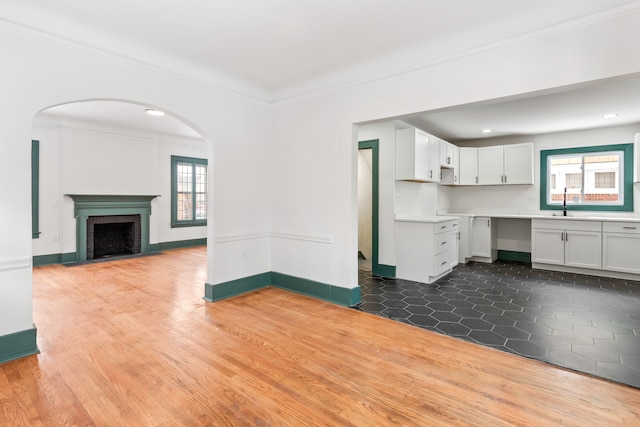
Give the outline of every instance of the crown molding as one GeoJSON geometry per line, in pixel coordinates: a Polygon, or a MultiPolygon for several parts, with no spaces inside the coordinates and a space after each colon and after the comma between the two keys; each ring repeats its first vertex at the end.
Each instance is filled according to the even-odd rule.
{"type": "Polygon", "coordinates": [[[228,95],[240,97],[250,101],[262,104],[271,104],[272,98],[267,93],[256,89],[252,91],[226,88],[221,85],[153,64],[132,58],[128,56],[56,35],[0,18],[0,29],[26,36],[39,42],[78,52],[85,55],[105,60],[113,61],[134,68],[158,74],[204,89],[228,95]]]}

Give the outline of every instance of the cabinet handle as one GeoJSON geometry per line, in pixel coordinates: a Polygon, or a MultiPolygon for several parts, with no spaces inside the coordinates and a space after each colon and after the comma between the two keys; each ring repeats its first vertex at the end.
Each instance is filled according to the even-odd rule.
{"type": "Polygon", "coordinates": [[[449,164],[451,163],[450,157],[447,157],[446,163],[449,164]]]}
{"type": "Polygon", "coordinates": [[[429,177],[432,178],[433,178],[433,170],[430,170],[430,174],[429,177]]]}
{"type": "Polygon", "coordinates": [[[490,219],[488,219],[487,222],[487,226],[490,227],[490,219]]]}
{"type": "Polygon", "coordinates": [[[624,226],[623,229],[630,230],[635,230],[638,228],[636,227],[624,226]]]}
{"type": "Polygon", "coordinates": [[[440,264],[443,265],[447,264],[447,262],[445,261],[440,264]]]}
{"type": "Polygon", "coordinates": [[[504,183],[507,183],[507,177],[508,176],[504,175],[504,183]]]}
{"type": "Polygon", "coordinates": [[[561,241],[564,241],[564,232],[561,232],[561,241]]]}
{"type": "Polygon", "coordinates": [[[565,241],[568,241],[568,233],[567,232],[563,233],[565,234],[565,241]]]}
{"type": "Polygon", "coordinates": [[[457,225],[459,224],[456,223],[452,224],[452,227],[457,227],[457,225]]]}
{"type": "Polygon", "coordinates": [[[457,175],[454,175],[454,183],[458,182],[457,181],[457,175]]]}
{"type": "Polygon", "coordinates": [[[441,245],[445,245],[449,242],[444,241],[446,242],[442,242],[441,245]]]}
{"type": "Polygon", "coordinates": [[[476,175],[475,179],[475,183],[478,184],[478,178],[476,175]]]}

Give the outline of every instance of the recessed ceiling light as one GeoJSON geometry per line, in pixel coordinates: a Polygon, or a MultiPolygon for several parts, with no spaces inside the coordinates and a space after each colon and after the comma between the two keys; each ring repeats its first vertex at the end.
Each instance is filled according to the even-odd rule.
{"type": "Polygon", "coordinates": [[[483,128],[482,133],[491,133],[492,131],[492,129],[484,129],[483,128]]]}
{"type": "Polygon", "coordinates": [[[602,115],[602,118],[607,119],[617,117],[617,114],[615,113],[608,113],[610,114],[606,114],[602,115]]]}
{"type": "Polygon", "coordinates": [[[153,109],[146,109],[145,112],[150,115],[155,116],[164,116],[165,114],[164,112],[159,110],[153,109]]]}

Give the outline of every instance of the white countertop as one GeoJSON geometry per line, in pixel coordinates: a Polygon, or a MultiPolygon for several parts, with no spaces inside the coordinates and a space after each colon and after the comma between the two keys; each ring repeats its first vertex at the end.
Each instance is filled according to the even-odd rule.
{"type": "Polygon", "coordinates": [[[620,216],[620,217],[605,215],[584,215],[575,211],[569,211],[567,216],[562,216],[561,212],[555,215],[551,214],[533,213],[510,213],[506,212],[488,213],[478,213],[462,212],[460,213],[448,212],[442,215],[449,217],[454,216],[463,217],[484,217],[514,219],[531,219],[554,220],[587,221],[616,222],[629,222],[640,223],[640,217],[620,216]]]}
{"type": "Polygon", "coordinates": [[[396,222],[418,222],[433,223],[437,223],[444,222],[452,220],[457,220],[459,216],[408,216],[398,215],[394,218],[396,222]]]}

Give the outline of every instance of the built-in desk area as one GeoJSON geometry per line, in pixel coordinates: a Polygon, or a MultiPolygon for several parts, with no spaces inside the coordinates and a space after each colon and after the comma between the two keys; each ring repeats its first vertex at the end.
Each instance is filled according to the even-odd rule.
{"type": "Polygon", "coordinates": [[[459,246],[459,262],[475,261],[484,262],[492,262],[498,259],[513,261],[531,262],[534,268],[640,280],[640,217],[589,216],[570,213],[567,217],[535,213],[466,213],[442,212],[448,216],[457,216],[459,220],[460,237],[459,246]]]}

